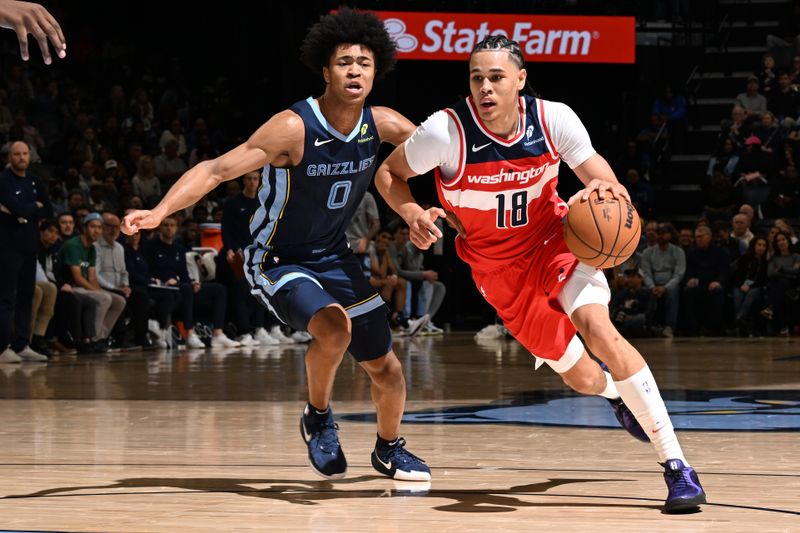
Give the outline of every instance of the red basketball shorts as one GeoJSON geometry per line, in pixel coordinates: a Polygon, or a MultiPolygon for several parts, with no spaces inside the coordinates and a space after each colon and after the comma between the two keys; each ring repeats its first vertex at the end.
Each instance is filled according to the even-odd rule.
{"type": "Polygon", "coordinates": [[[581,263],[570,253],[562,239],[554,240],[536,247],[530,252],[516,259],[508,265],[490,272],[473,271],[473,278],[480,292],[495,309],[506,327],[518,341],[536,357],[545,361],[558,372],[565,372],[578,360],[583,352],[583,346],[569,317],[580,306],[592,303],[608,305],[610,292],[602,271],[581,263]]]}

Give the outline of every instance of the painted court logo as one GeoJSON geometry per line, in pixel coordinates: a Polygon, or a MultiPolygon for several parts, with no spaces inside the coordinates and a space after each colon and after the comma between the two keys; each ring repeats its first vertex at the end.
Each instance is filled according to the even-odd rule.
{"type": "MultiPolygon", "coordinates": [[[[679,430],[730,431],[800,431],[800,392],[793,390],[733,391],[668,391],[662,393],[674,427],[679,430]]],[[[433,424],[506,424],[540,426],[621,428],[606,400],[600,397],[576,396],[567,391],[555,392],[531,391],[513,398],[479,405],[463,406],[404,413],[403,423],[433,424]]],[[[344,415],[346,420],[375,421],[374,413],[344,415]]]]}

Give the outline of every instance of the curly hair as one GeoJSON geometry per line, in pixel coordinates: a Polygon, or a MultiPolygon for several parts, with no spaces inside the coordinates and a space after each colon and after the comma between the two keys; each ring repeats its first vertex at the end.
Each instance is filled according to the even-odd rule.
{"type": "Polygon", "coordinates": [[[396,45],[387,32],[382,21],[374,13],[357,11],[349,8],[341,8],[337,12],[324,15],[309,29],[300,49],[302,62],[315,73],[321,74],[323,67],[327,67],[337,47],[343,44],[358,44],[369,48],[374,55],[376,66],[376,78],[379,79],[392,69],[396,61],[396,45]]]}

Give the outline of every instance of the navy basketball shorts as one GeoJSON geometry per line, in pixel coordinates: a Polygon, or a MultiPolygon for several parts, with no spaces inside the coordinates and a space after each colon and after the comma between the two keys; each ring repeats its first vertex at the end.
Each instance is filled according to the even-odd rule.
{"type": "Polygon", "coordinates": [[[270,266],[271,255],[265,262],[263,249],[249,247],[245,254],[245,275],[251,287],[251,293],[280,320],[294,329],[305,331],[312,316],[321,309],[333,304],[340,304],[347,312],[352,324],[351,344],[347,349],[357,361],[369,361],[387,354],[391,349],[391,332],[387,318],[388,309],[376,291],[369,283],[358,260],[350,253],[331,261],[319,262],[297,262],[270,266]]]}

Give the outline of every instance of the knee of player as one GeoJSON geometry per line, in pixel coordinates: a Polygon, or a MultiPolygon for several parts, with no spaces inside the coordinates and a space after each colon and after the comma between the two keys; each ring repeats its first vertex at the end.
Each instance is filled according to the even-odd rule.
{"type": "Polygon", "coordinates": [[[561,375],[562,379],[567,386],[582,394],[594,394],[596,387],[596,377],[587,373],[575,374],[567,373],[561,375]]]}
{"type": "Polygon", "coordinates": [[[343,351],[349,346],[351,338],[351,325],[350,320],[342,308],[336,307],[328,307],[317,312],[311,320],[309,324],[309,332],[317,341],[326,345],[339,348],[343,351]]]}
{"type": "Polygon", "coordinates": [[[621,335],[614,326],[610,319],[597,319],[587,322],[581,330],[581,334],[587,344],[593,352],[606,354],[615,352],[615,346],[623,340],[621,335]]]}
{"type": "Polygon", "coordinates": [[[390,383],[395,384],[402,383],[404,379],[401,365],[395,354],[391,353],[370,363],[367,367],[367,372],[369,373],[372,380],[378,383],[390,383]]]}

